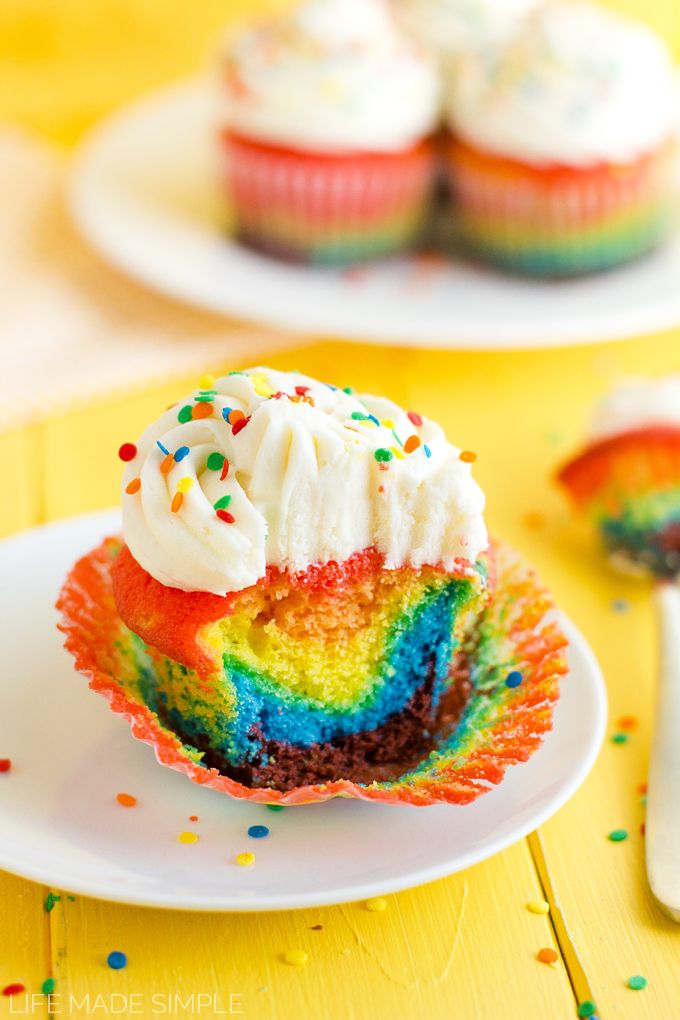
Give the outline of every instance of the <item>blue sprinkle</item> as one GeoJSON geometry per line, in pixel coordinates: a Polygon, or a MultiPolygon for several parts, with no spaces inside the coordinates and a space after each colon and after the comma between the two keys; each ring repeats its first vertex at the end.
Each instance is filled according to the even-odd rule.
{"type": "Polygon", "coordinates": [[[378,426],[380,426],[380,421],[373,415],[368,415],[368,419],[372,421],[378,426]]]}
{"type": "Polygon", "coordinates": [[[252,825],[248,830],[248,835],[254,838],[261,838],[266,836],[269,834],[269,830],[266,826],[262,825],[252,825]]]}
{"type": "Polygon", "coordinates": [[[223,407],[222,410],[222,416],[225,421],[228,421],[228,417],[231,412],[233,409],[229,407],[223,407]]]}
{"type": "Polygon", "coordinates": [[[169,455],[169,451],[162,445],[160,441],[157,441],[157,444],[161,451],[167,456],[169,455]]]}
{"type": "Polygon", "coordinates": [[[517,688],[522,682],[522,674],[518,671],[513,671],[508,674],[505,682],[507,687],[512,688],[517,688]]]}
{"type": "Polygon", "coordinates": [[[108,955],[107,960],[109,967],[116,970],[123,969],[127,963],[127,957],[125,953],[118,951],[113,951],[108,955]]]}
{"type": "Polygon", "coordinates": [[[424,452],[427,458],[431,458],[431,451],[426,443],[425,445],[424,443],[423,448],[424,452]]]}
{"type": "Polygon", "coordinates": [[[185,458],[190,453],[190,449],[185,446],[181,447],[175,452],[174,457],[175,462],[179,462],[185,458]]]}
{"type": "Polygon", "coordinates": [[[614,612],[619,613],[625,613],[629,611],[630,607],[630,603],[627,599],[623,598],[618,598],[613,600],[611,604],[611,608],[614,612]]]}
{"type": "Polygon", "coordinates": [[[333,391],[337,391],[338,387],[336,387],[330,384],[325,383],[322,385],[326,385],[329,389],[333,391]]]}

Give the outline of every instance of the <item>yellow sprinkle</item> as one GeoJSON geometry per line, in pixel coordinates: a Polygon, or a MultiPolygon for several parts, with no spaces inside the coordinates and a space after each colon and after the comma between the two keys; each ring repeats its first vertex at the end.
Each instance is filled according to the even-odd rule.
{"type": "Polygon", "coordinates": [[[243,852],[236,857],[236,860],[239,865],[246,866],[253,864],[255,861],[255,857],[254,853],[250,852],[243,852]]]}
{"type": "Polygon", "coordinates": [[[550,908],[549,904],[543,900],[532,900],[527,905],[527,909],[531,912],[537,914],[546,914],[549,912],[550,908]]]}
{"type": "Polygon", "coordinates": [[[366,907],[368,910],[377,912],[386,909],[386,902],[384,898],[380,897],[375,897],[366,901],[366,907]]]}
{"type": "Polygon", "coordinates": [[[292,949],[286,951],[284,955],[285,962],[292,965],[298,966],[303,965],[307,962],[308,954],[304,951],[300,949],[292,949]]]}
{"type": "Polygon", "coordinates": [[[177,491],[182,493],[186,493],[193,487],[194,483],[193,478],[188,476],[185,476],[178,482],[177,487],[177,491]]]}
{"type": "Polygon", "coordinates": [[[273,396],[274,391],[270,386],[263,381],[258,381],[253,383],[256,394],[266,397],[273,396]]]}
{"type": "Polygon", "coordinates": [[[390,447],[390,449],[393,453],[397,459],[405,459],[405,455],[401,449],[393,447],[390,447]]]}
{"type": "Polygon", "coordinates": [[[375,422],[368,420],[362,420],[358,423],[363,427],[374,428],[378,427],[375,422]]]}
{"type": "Polygon", "coordinates": [[[189,844],[196,842],[200,838],[196,834],[189,831],[183,831],[178,837],[178,841],[189,844]]]}
{"type": "Polygon", "coordinates": [[[389,419],[381,420],[380,424],[388,428],[392,429],[397,428],[393,420],[388,418],[389,419]]]}
{"type": "Polygon", "coordinates": [[[199,388],[202,390],[208,390],[212,389],[215,383],[215,377],[209,374],[205,374],[199,381],[199,388]]]}

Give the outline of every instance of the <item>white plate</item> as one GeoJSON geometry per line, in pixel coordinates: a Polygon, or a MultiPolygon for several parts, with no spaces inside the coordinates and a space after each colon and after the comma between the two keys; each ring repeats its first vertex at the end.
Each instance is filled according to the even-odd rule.
{"type": "Polygon", "coordinates": [[[220,231],[220,204],[215,181],[214,120],[210,84],[203,79],[173,86],[133,104],[104,122],[91,136],[79,155],[71,188],[71,207],[82,232],[100,252],[123,270],[172,297],[214,311],[313,334],[414,347],[466,349],[530,348],[619,339],[680,326],[680,237],[664,249],[632,265],[608,273],[558,282],[534,281],[507,276],[461,261],[431,272],[409,257],[387,261],[353,274],[288,265],[260,255],[227,239],[220,231]]]}
{"type": "Polygon", "coordinates": [[[0,613],[3,668],[0,680],[0,757],[11,757],[13,769],[0,775],[0,867],[46,885],[101,898],[142,905],[195,910],[267,910],[319,906],[390,893],[443,877],[495,854],[532,831],[562,806],[584,780],[600,749],[606,722],[606,692],[596,658],[574,626],[564,621],[571,643],[571,671],[556,710],[554,729],[529,763],[511,768],[502,784],[469,806],[402,807],[342,799],[275,812],[198,786],[181,774],[157,763],[152,749],[132,736],[127,722],[110,712],[106,699],[89,690],[85,678],[75,673],[72,657],[63,650],[54,604],[66,574],[76,559],[120,527],[119,513],[111,511],[79,517],[34,529],[0,544],[0,613]],[[237,866],[235,856],[243,850],[254,850],[257,860],[252,867],[237,866]],[[256,841],[246,834],[252,824],[268,825],[270,836],[256,841]],[[119,792],[131,793],[139,799],[135,808],[124,808],[115,801],[119,792]],[[178,834],[185,830],[197,832],[200,841],[189,845],[178,842],[178,834]]]}

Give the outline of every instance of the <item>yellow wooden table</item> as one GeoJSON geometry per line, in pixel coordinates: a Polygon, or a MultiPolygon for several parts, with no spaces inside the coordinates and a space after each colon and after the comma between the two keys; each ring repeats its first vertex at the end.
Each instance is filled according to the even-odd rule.
{"type": "MultiPolygon", "coordinates": [[[[270,363],[389,396],[441,422],[452,440],[479,453],[475,473],[487,494],[489,524],[536,563],[562,606],[582,629],[600,659],[609,688],[612,734],[620,715],[635,715],[640,723],[625,746],[607,740],[595,769],[579,792],[540,832],[462,874],[388,898],[386,911],[372,914],[363,904],[266,915],[207,915],[145,910],[63,895],[46,911],[48,890],[0,872],[0,988],[17,981],[27,986],[31,1015],[46,1016],[49,1002],[39,992],[46,977],[56,979],[53,1015],[161,1015],[172,994],[172,1015],[215,1015],[217,1009],[264,1020],[440,1020],[559,1020],[576,1016],[577,1002],[592,998],[602,1020],[671,1020],[680,1015],[680,927],[665,918],[652,903],[644,877],[643,806],[638,788],[645,779],[653,693],[654,641],[646,588],[607,571],[586,528],[573,522],[550,478],[556,466],[578,444],[590,404],[620,374],[680,370],[680,332],[615,344],[539,352],[476,354],[396,350],[318,341],[270,359],[270,363]],[[287,948],[302,948],[310,955],[306,967],[289,967],[281,957],[287,948]],[[113,948],[127,952],[129,964],[122,972],[108,969],[105,958],[113,948]],[[560,957],[554,968],[538,962],[536,953],[543,947],[556,947],[560,957]],[[543,896],[551,903],[550,916],[531,914],[525,904],[543,896]],[[627,988],[628,978],[639,973],[649,980],[643,992],[627,988]],[[614,828],[628,829],[628,840],[613,844],[606,836],[614,828]]],[[[91,0],[5,0],[0,117],[19,121],[63,142],[73,142],[92,120],[123,98],[197,66],[224,20],[245,5],[214,0],[91,0]]],[[[0,436],[3,499],[0,503],[0,535],[49,519],[117,503],[120,467],[114,449],[197,383],[193,378],[0,436]],[[111,451],[107,458],[89,458],[92,449],[111,451]]],[[[627,1],[680,44],[680,6],[676,0],[627,1]]],[[[10,1016],[10,999],[0,996],[0,1017],[10,1016]]],[[[206,365],[208,371],[244,366],[206,365]]]]}

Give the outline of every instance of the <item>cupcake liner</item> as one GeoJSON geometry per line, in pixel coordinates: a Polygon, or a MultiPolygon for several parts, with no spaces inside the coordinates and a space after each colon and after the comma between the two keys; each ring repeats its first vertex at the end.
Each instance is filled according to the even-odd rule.
{"type": "Polygon", "coordinates": [[[527,761],[552,727],[553,710],[559,695],[559,679],[569,671],[564,651],[568,642],[554,618],[552,599],[519,555],[502,543],[496,546],[498,578],[493,604],[481,614],[474,638],[467,649],[473,691],[457,727],[424,761],[397,780],[362,784],[342,780],[301,787],[283,794],[275,790],[249,788],[200,764],[201,753],[186,745],[149,709],[144,699],[145,681],[127,650],[135,638],[119,617],[112,594],[111,569],[122,541],[111,537],[76,564],[63,587],[57,606],[62,612],[61,630],[66,634],[65,646],[75,657],[76,669],[88,677],[90,687],[108,698],[112,710],[130,722],[134,736],[153,746],[159,762],[186,774],[191,780],[235,797],[262,803],[290,805],[322,801],[338,796],[405,804],[470,803],[501,781],[508,766],[527,761]],[[516,670],[522,674],[521,686],[512,689],[505,684],[508,674],[516,670]]]}
{"type": "Polygon", "coordinates": [[[668,234],[674,220],[676,148],[672,142],[626,166],[601,163],[587,168],[560,166],[535,167],[482,152],[452,138],[449,149],[448,166],[457,201],[461,235],[469,246],[488,260],[511,271],[542,276],[566,276],[607,269],[637,258],[652,249],[668,234]]]}
{"type": "Polygon", "coordinates": [[[434,172],[434,149],[429,140],[401,153],[365,153],[326,155],[296,151],[255,142],[229,132],[222,137],[225,183],[240,239],[255,248],[285,260],[323,265],[345,265],[395,253],[412,244],[422,226],[434,172]]]}

